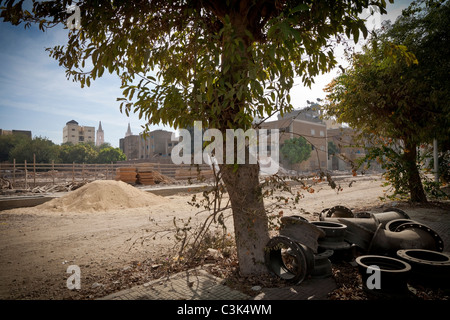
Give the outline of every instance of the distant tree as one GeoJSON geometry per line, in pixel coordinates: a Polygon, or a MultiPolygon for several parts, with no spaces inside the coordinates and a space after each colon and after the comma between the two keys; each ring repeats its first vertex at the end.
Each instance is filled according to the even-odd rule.
{"type": "Polygon", "coordinates": [[[75,145],[68,145],[70,144],[63,145],[59,147],[59,158],[62,163],[74,163],[72,162],[79,163],[95,163],[96,159],[97,159],[98,153],[95,149],[92,144],[84,143],[79,143],[75,145]]]}
{"type": "Polygon", "coordinates": [[[100,150],[96,159],[96,163],[108,163],[127,160],[125,154],[118,148],[109,147],[105,147],[100,150]]]}
{"type": "Polygon", "coordinates": [[[309,158],[311,154],[312,148],[311,144],[308,143],[304,137],[297,137],[284,141],[284,143],[280,150],[282,154],[289,162],[291,164],[301,163],[303,161],[309,158]]]}
{"type": "Polygon", "coordinates": [[[14,160],[10,156],[11,151],[23,140],[30,140],[28,136],[22,135],[10,134],[12,135],[0,135],[0,162],[8,161],[12,161],[14,160]]]}
{"type": "Polygon", "coordinates": [[[102,143],[100,146],[96,146],[96,149],[99,151],[103,149],[112,147],[110,143],[106,142],[102,143]]]}
{"type": "Polygon", "coordinates": [[[28,163],[33,162],[35,155],[36,163],[49,163],[52,161],[58,162],[58,146],[56,145],[50,140],[46,138],[38,137],[33,138],[35,139],[21,139],[17,145],[10,151],[10,160],[16,159],[16,162],[21,162],[22,164],[26,160],[28,163]]]}
{"type": "Polygon", "coordinates": [[[339,153],[339,149],[333,141],[329,141],[328,144],[328,156],[331,156],[336,154],[339,153]]]}

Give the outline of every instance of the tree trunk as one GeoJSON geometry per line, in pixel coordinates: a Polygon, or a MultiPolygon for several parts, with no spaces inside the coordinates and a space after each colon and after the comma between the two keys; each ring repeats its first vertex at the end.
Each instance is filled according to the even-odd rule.
{"type": "Polygon", "coordinates": [[[264,249],[269,240],[268,223],[268,218],[265,212],[263,198],[259,181],[259,165],[249,164],[242,164],[238,166],[236,172],[234,165],[221,165],[222,178],[227,189],[232,207],[235,235],[240,272],[244,275],[255,274],[263,274],[268,272],[264,264],[264,249]]]}
{"type": "Polygon", "coordinates": [[[405,142],[405,151],[404,155],[405,167],[407,171],[408,177],[408,185],[410,193],[410,197],[412,202],[417,202],[426,203],[427,199],[426,195],[424,191],[419,171],[417,165],[417,145],[412,142],[405,142]]]}

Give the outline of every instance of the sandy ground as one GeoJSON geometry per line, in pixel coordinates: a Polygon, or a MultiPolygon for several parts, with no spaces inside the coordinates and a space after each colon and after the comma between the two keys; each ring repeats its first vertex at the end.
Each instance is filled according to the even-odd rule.
{"type": "MultiPolygon", "coordinates": [[[[170,249],[174,246],[173,234],[161,231],[174,229],[173,221],[174,216],[178,222],[193,217],[194,223],[200,223],[206,214],[195,214],[200,210],[186,203],[191,200],[192,194],[182,193],[160,197],[158,202],[147,207],[88,212],[62,212],[32,208],[25,208],[0,211],[0,299],[75,299],[94,298],[102,295],[106,282],[113,282],[117,291],[134,285],[145,283],[146,276],[136,277],[129,273],[127,277],[117,276],[121,272],[132,271],[145,262],[151,270],[158,267],[152,264],[172,257],[170,249]],[[67,268],[71,265],[80,266],[82,290],[68,290],[67,285],[68,274],[67,268]]],[[[314,193],[303,191],[304,197],[294,211],[284,210],[285,215],[303,213],[309,220],[318,220],[316,213],[335,205],[343,205],[352,209],[361,210],[387,205],[378,198],[383,195],[385,188],[381,187],[381,179],[377,176],[364,176],[362,177],[351,177],[338,181],[344,189],[338,193],[323,182],[316,186],[314,193]],[[353,180],[352,187],[348,186],[353,180]],[[300,211],[300,207],[307,212],[300,211]]],[[[232,232],[232,221],[227,221],[232,232]]]]}

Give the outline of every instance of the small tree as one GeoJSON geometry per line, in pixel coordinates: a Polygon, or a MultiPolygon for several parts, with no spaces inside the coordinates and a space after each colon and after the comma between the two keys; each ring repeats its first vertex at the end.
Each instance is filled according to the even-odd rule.
{"type": "Polygon", "coordinates": [[[108,163],[120,161],[125,161],[126,157],[124,153],[118,148],[109,147],[105,147],[100,150],[96,159],[96,163],[108,163]]]}
{"type": "Polygon", "coordinates": [[[418,147],[423,143],[429,143],[435,138],[447,142],[450,131],[449,78],[450,66],[449,59],[450,35],[448,26],[450,25],[450,2],[432,1],[420,1],[412,4],[393,25],[385,24],[364,47],[362,53],[355,54],[350,58],[351,66],[331,83],[328,89],[330,103],[327,107],[327,114],[355,128],[360,129],[365,139],[369,139],[372,145],[369,149],[367,159],[378,159],[387,171],[386,177],[391,181],[397,192],[401,193],[408,189],[412,202],[427,202],[420,175],[418,147]]]}
{"type": "Polygon", "coordinates": [[[304,137],[297,137],[284,141],[284,143],[280,150],[283,156],[285,156],[288,161],[291,165],[293,164],[300,163],[309,158],[311,154],[312,148],[311,144],[308,143],[304,137]]]}
{"type": "Polygon", "coordinates": [[[69,144],[64,144],[60,146],[59,151],[59,159],[64,163],[71,163],[73,162],[81,164],[82,163],[95,163],[96,159],[97,159],[98,153],[95,149],[92,144],[86,143],[79,143],[75,145],[69,144]]]}

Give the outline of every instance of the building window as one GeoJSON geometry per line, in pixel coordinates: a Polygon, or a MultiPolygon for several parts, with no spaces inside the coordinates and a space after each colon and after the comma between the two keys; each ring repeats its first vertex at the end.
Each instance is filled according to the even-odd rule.
{"type": "Polygon", "coordinates": [[[320,132],[320,136],[324,137],[324,131],[321,130],[320,132]]]}
{"type": "Polygon", "coordinates": [[[311,129],[311,135],[315,135],[315,129],[311,129]]]}

